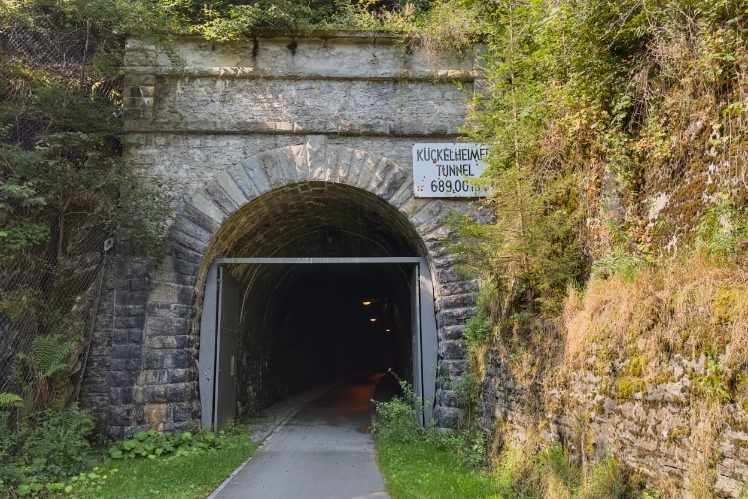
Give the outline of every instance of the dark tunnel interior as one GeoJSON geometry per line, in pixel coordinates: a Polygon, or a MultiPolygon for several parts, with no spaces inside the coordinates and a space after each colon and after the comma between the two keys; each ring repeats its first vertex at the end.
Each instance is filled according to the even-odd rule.
{"type": "MultiPolygon", "coordinates": [[[[304,389],[362,372],[386,372],[391,368],[401,379],[412,380],[411,278],[415,264],[322,263],[318,264],[230,264],[226,269],[242,284],[243,292],[237,348],[236,383],[237,417],[250,414],[304,389]]],[[[378,257],[424,256],[418,236],[402,214],[384,201],[364,191],[334,184],[312,183],[301,189],[292,186],[267,193],[241,209],[227,221],[217,237],[226,237],[220,257],[378,257]]]]}

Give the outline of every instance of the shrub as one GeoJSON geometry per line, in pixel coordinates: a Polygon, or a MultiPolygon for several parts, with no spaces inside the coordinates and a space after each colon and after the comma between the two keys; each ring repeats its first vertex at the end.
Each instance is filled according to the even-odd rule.
{"type": "Polygon", "coordinates": [[[372,432],[384,441],[402,443],[426,442],[438,448],[452,452],[466,465],[470,467],[476,467],[485,464],[487,455],[484,434],[472,425],[468,427],[456,429],[446,429],[436,428],[434,420],[425,428],[421,427],[416,419],[417,411],[423,410],[424,406],[410,384],[400,379],[401,385],[404,395],[395,397],[387,402],[378,402],[374,401],[378,418],[372,426],[372,432]]]}
{"type": "Polygon", "coordinates": [[[0,412],[0,487],[16,487],[19,495],[35,494],[45,488],[51,488],[52,484],[59,483],[89,468],[93,461],[93,453],[88,439],[94,426],[93,419],[87,411],[79,409],[76,404],[72,404],[60,412],[51,410],[11,421],[11,414],[7,412],[0,412]]]}
{"type": "Polygon", "coordinates": [[[112,445],[109,450],[110,456],[114,459],[130,459],[142,457],[152,459],[163,456],[172,455],[182,455],[194,453],[213,448],[219,448],[221,443],[216,434],[208,431],[195,434],[184,432],[176,435],[170,432],[160,434],[154,430],[137,432],[125,439],[112,445]]]}
{"type": "Polygon", "coordinates": [[[422,408],[421,399],[415,393],[411,385],[405,381],[399,379],[404,395],[400,396],[396,395],[393,399],[387,402],[374,402],[378,419],[372,425],[372,433],[376,434],[381,440],[408,443],[422,440],[424,436],[423,430],[417,422],[416,417],[416,408],[422,408]]]}

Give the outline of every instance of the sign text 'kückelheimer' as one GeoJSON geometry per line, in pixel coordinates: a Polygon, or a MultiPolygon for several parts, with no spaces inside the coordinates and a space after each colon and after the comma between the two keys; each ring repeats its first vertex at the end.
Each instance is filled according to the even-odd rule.
{"type": "Polygon", "coordinates": [[[476,189],[475,185],[468,179],[478,179],[485,169],[485,158],[489,151],[488,147],[482,144],[460,143],[422,143],[413,145],[413,159],[414,193],[416,197],[485,197],[488,193],[476,189]]]}

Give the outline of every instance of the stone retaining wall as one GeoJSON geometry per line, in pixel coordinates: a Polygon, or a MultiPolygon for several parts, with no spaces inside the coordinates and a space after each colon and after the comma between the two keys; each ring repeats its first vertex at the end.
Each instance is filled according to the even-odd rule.
{"type": "Polygon", "coordinates": [[[671,373],[667,379],[645,383],[632,393],[622,393],[614,382],[616,373],[625,368],[625,364],[609,364],[601,370],[596,369],[597,358],[587,360],[588,369],[577,373],[559,389],[543,394],[543,389],[516,381],[495,353],[489,356],[479,409],[481,425],[489,431],[493,431],[498,420],[503,426],[503,431],[509,445],[526,445],[536,437],[549,444],[559,440],[579,456],[583,450],[591,461],[609,451],[619,460],[652,480],[670,478],[683,489],[683,497],[690,497],[690,484],[693,479],[713,483],[720,496],[740,497],[748,477],[748,413],[737,404],[707,404],[708,397],[700,387],[706,373],[704,357],[691,361],[675,354],[668,364],[661,366],[661,371],[671,373]]]}

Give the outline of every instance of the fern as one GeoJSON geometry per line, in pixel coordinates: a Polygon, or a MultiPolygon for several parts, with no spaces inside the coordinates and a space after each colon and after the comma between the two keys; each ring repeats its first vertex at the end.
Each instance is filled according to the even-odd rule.
{"type": "Polygon", "coordinates": [[[61,344],[58,337],[54,336],[38,337],[33,340],[31,347],[31,355],[18,354],[18,358],[27,362],[39,376],[46,379],[49,378],[59,371],[68,367],[65,359],[75,347],[75,342],[66,342],[61,344]]]}
{"type": "Polygon", "coordinates": [[[90,429],[91,421],[88,416],[88,412],[79,408],[77,402],[74,402],[67,405],[60,415],[60,423],[61,428],[70,433],[76,433],[90,429]]]}
{"type": "Polygon", "coordinates": [[[3,392],[5,393],[0,393],[0,408],[13,407],[19,407],[23,405],[23,399],[19,395],[11,393],[7,393],[3,392]]]}

